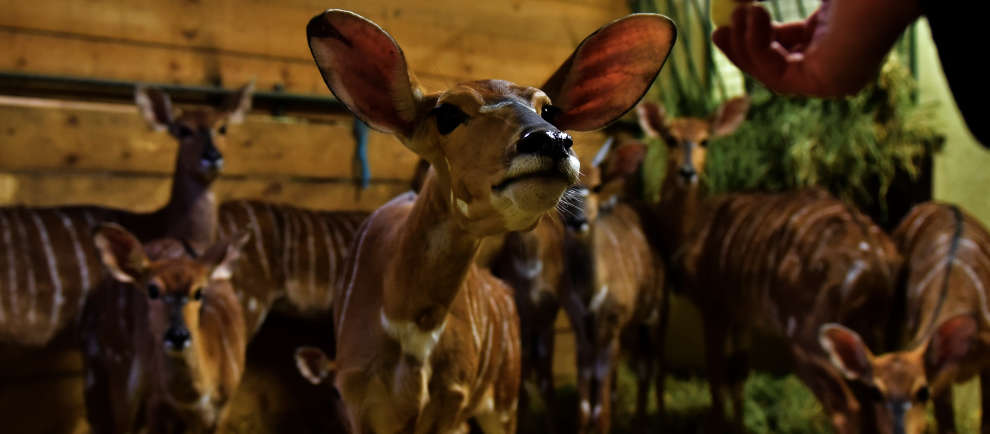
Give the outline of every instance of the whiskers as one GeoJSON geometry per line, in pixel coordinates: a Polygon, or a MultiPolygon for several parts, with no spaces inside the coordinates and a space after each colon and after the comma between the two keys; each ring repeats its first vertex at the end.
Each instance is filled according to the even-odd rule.
{"type": "Polygon", "coordinates": [[[582,186],[573,186],[564,191],[556,207],[557,211],[568,220],[583,220],[585,217],[585,199],[588,194],[588,190],[582,186]]]}

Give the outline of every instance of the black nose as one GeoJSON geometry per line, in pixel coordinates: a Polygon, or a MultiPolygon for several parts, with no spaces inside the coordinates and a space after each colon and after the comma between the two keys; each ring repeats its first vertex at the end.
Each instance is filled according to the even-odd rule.
{"type": "Polygon", "coordinates": [[[204,162],[215,163],[222,160],[222,155],[218,149],[214,146],[207,146],[203,153],[201,157],[204,162]]]}
{"type": "Polygon", "coordinates": [[[190,336],[189,331],[185,328],[172,326],[167,329],[164,338],[165,347],[172,350],[181,350],[187,347],[190,341],[190,336]]]}
{"type": "Polygon", "coordinates": [[[556,159],[562,159],[568,156],[567,152],[572,146],[573,142],[571,137],[567,134],[558,130],[536,130],[525,133],[517,143],[517,152],[521,154],[533,154],[550,157],[556,159]]]}
{"type": "Polygon", "coordinates": [[[689,166],[681,166],[678,170],[679,175],[686,179],[692,179],[696,176],[696,172],[694,168],[689,166]]]}

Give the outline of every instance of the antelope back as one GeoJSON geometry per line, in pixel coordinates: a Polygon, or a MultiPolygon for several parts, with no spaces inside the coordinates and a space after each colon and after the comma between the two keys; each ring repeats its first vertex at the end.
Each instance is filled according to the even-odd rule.
{"type": "Polygon", "coordinates": [[[246,230],[252,235],[244,250],[234,282],[244,309],[249,331],[257,330],[275,300],[285,297],[291,309],[309,315],[329,312],[335,290],[343,286],[345,264],[350,254],[350,246],[362,222],[368,215],[363,212],[325,212],[309,210],[283,205],[252,201],[231,201],[220,205],[220,236],[225,237],[246,230]]]}
{"type": "Polygon", "coordinates": [[[864,336],[870,344],[879,342],[893,296],[900,265],[900,258],[891,240],[863,214],[818,189],[793,193],[773,194],[730,195],[716,201],[705,227],[698,235],[698,242],[684,252],[686,275],[697,276],[694,286],[710,305],[741,312],[769,312],[749,318],[772,333],[792,337],[816,348],[817,329],[822,323],[840,320],[857,330],[870,330],[869,336],[864,336]]]}
{"type": "Polygon", "coordinates": [[[0,209],[0,340],[24,345],[41,346],[47,343],[68,324],[76,319],[91,289],[97,285],[103,273],[99,258],[90,238],[91,226],[106,215],[106,211],[94,208],[33,208],[14,207],[0,209]]]}
{"type": "Polygon", "coordinates": [[[903,290],[905,299],[902,315],[904,331],[899,350],[875,356],[855,332],[837,324],[823,326],[820,339],[832,361],[850,381],[858,382],[873,391],[865,405],[873,406],[876,417],[871,428],[881,432],[895,432],[899,429],[911,433],[924,432],[927,424],[926,409],[929,399],[947,393],[951,383],[964,381],[982,371],[990,364],[987,335],[989,310],[986,289],[990,283],[990,236],[979,222],[956,206],[932,202],[915,206],[894,231],[894,239],[905,258],[903,290]]]}

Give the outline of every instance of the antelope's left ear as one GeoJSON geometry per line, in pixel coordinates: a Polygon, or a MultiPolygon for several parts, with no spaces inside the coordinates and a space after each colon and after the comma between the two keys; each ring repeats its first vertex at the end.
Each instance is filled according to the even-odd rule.
{"type": "Polygon", "coordinates": [[[228,239],[220,241],[209,248],[198,260],[212,269],[209,279],[218,280],[230,279],[233,272],[233,268],[241,254],[243,247],[250,238],[250,233],[246,231],[241,231],[228,239]]]}
{"type": "Polygon", "coordinates": [[[560,111],[552,121],[554,125],[563,130],[587,131],[601,128],[622,116],[642,98],[660,71],[676,40],[676,26],[669,18],[657,14],[634,14],[609,23],[586,38],[541,88],[560,111]]]}
{"type": "Polygon", "coordinates": [[[229,123],[234,124],[238,124],[242,123],[246,115],[250,110],[252,102],[254,86],[254,82],[251,81],[227,98],[223,105],[223,112],[225,112],[229,123]]]}
{"type": "Polygon", "coordinates": [[[160,90],[155,88],[150,88],[143,85],[139,85],[135,87],[135,101],[140,113],[150,127],[156,131],[165,131],[171,126],[175,118],[174,110],[169,96],[160,90]]]}
{"type": "Polygon", "coordinates": [[[824,351],[828,354],[833,365],[849,380],[856,380],[871,381],[873,372],[873,354],[863,342],[857,333],[841,325],[833,323],[829,323],[821,326],[819,333],[819,341],[824,351]]]}
{"type": "Polygon", "coordinates": [[[111,223],[102,223],[94,231],[94,242],[100,253],[102,261],[115,279],[121,282],[133,283],[141,280],[147,269],[149,262],[142,245],[131,233],[119,225],[111,223]]]}

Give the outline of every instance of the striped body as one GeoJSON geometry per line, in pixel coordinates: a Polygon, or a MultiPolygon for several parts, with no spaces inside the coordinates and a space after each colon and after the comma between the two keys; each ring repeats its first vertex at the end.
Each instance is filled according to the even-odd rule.
{"type": "MultiPolygon", "coordinates": [[[[580,427],[582,432],[610,432],[612,382],[619,358],[620,346],[628,355],[639,380],[638,399],[640,418],[645,416],[645,405],[651,383],[655,378],[662,353],[661,324],[661,299],[663,291],[664,267],[648,242],[640,216],[632,206],[621,202],[588,213],[594,216],[584,233],[572,233],[568,241],[568,268],[569,281],[562,296],[564,308],[570,318],[577,342],[577,353],[580,427]]],[[[587,202],[596,207],[597,200],[587,202]]]]}
{"type": "MultiPolygon", "coordinates": [[[[151,300],[144,289],[107,278],[90,296],[83,313],[80,330],[86,374],[85,393],[88,419],[93,431],[102,433],[151,432],[212,432],[219,426],[226,405],[238,386],[244,370],[247,339],[240,305],[229,281],[216,281],[205,287],[197,328],[191,346],[182,357],[166,354],[162,345],[168,313],[161,299],[151,300]]],[[[162,240],[148,244],[146,250],[151,259],[177,258],[186,255],[183,245],[174,240],[162,240]]]]}
{"type": "Polygon", "coordinates": [[[784,342],[795,362],[794,371],[814,392],[841,433],[856,428],[846,423],[857,418],[856,399],[838,371],[831,366],[818,341],[818,329],[827,322],[840,322],[857,331],[869,343],[880,343],[886,326],[900,263],[899,257],[892,241],[865,216],[819,189],[781,194],[736,194],[713,198],[697,205],[696,222],[673,251],[671,266],[678,270],[679,282],[697,302],[704,318],[708,373],[716,408],[721,405],[720,388],[728,382],[732,389],[737,417],[741,417],[742,382],[746,376],[749,340],[756,334],[784,342]],[[726,355],[736,360],[730,364],[726,355]]]}
{"type": "Polygon", "coordinates": [[[696,240],[682,258],[681,266],[690,276],[686,283],[708,309],[725,314],[727,320],[743,320],[742,314],[761,331],[795,340],[799,344],[817,348],[817,328],[826,321],[841,322],[857,330],[873,330],[862,335],[870,342],[879,342],[893,292],[899,263],[898,255],[890,239],[865,216],[822,191],[813,190],[794,193],[775,194],[732,195],[715,201],[696,240]]]}
{"type": "Polygon", "coordinates": [[[91,237],[95,224],[102,222],[116,222],[132,228],[139,237],[146,239],[162,236],[160,231],[139,230],[143,228],[163,227],[155,224],[162,219],[162,213],[136,214],[106,208],[81,206],[41,208],[15,207],[0,208],[0,341],[22,345],[43,346],[77,319],[89,292],[96,287],[104,276],[102,266],[91,237]]]}
{"type": "MultiPolygon", "coordinates": [[[[414,196],[407,194],[394,199],[371,215],[360,229],[354,249],[353,268],[348,268],[348,284],[335,296],[334,315],[337,347],[335,384],[347,406],[354,432],[403,432],[415,426],[414,432],[446,432],[461,427],[469,417],[476,417],[484,430],[489,433],[496,426],[513,426],[519,382],[518,359],[520,352],[518,320],[511,290],[487,270],[466,259],[466,269],[449,309],[435,345],[423,360],[417,360],[414,349],[400,348],[396,331],[401,325],[387,319],[382,308],[386,294],[386,281],[390,264],[404,258],[395,252],[402,235],[394,228],[402,228],[410,217],[414,196]]],[[[403,281],[412,276],[396,276],[403,281]]],[[[429,190],[423,194],[438,194],[429,190]]]]}
{"type": "Polygon", "coordinates": [[[329,312],[335,289],[339,289],[345,276],[342,272],[349,255],[349,248],[358,228],[368,214],[363,212],[343,212],[313,211],[285,205],[239,200],[222,203],[219,212],[219,232],[221,237],[228,237],[240,230],[247,230],[251,235],[233,279],[243,308],[248,332],[253,333],[260,326],[273,303],[284,296],[292,309],[307,315],[329,312]]]}
{"type": "MultiPolygon", "coordinates": [[[[522,352],[521,356],[522,380],[534,381],[547,408],[556,408],[555,388],[553,378],[553,366],[555,323],[560,307],[560,292],[564,284],[565,262],[565,229],[560,214],[552,214],[542,218],[532,231],[507,233],[491,267],[492,273],[513,289],[515,304],[519,312],[522,352]]],[[[524,387],[520,391],[519,412],[530,412],[528,390],[524,387]]],[[[555,432],[553,418],[545,418],[548,431],[555,432]]],[[[520,420],[527,420],[528,416],[520,416],[520,420]]]]}
{"type": "MultiPolygon", "coordinates": [[[[990,292],[990,234],[974,217],[957,208],[941,203],[928,202],[914,207],[893,232],[894,239],[905,258],[906,276],[905,288],[906,298],[902,347],[909,348],[925,341],[935,328],[948,319],[961,314],[972,314],[977,320],[978,328],[984,332],[990,331],[990,292]]],[[[969,352],[957,380],[963,381],[990,366],[990,348],[981,347],[969,352]]]]}

